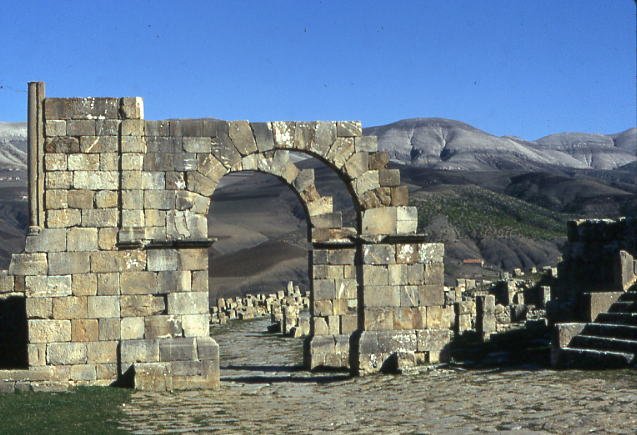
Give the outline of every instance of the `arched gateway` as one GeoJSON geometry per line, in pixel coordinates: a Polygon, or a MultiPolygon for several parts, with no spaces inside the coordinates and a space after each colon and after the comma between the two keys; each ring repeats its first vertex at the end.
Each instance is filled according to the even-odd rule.
{"type": "Polygon", "coordinates": [[[288,122],[250,123],[246,121],[188,120],[144,121],[141,98],[44,98],[43,83],[29,84],[29,177],[31,224],[24,254],[14,254],[2,291],[23,293],[26,299],[29,372],[55,380],[108,384],[129,372],[138,388],[155,389],[208,388],[219,383],[219,357],[217,343],[209,336],[207,215],[211,197],[220,178],[231,171],[258,170],[280,177],[297,192],[309,216],[311,228],[311,333],[305,348],[308,368],[323,366],[349,367],[356,374],[374,373],[390,363],[403,366],[438,360],[450,339],[449,308],[444,306],[443,279],[443,244],[425,243],[417,233],[417,210],[407,205],[407,188],[400,185],[399,170],[387,168],[387,154],[377,151],[376,138],[363,136],[359,122],[288,122]],[[330,198],[318,195],[311,171],[301,171],[289,160],[288,151],[304,152],[328,164],[342,179],[357,206],[358,228],[343,228],[340,214],[333,212],[330,198]]]}

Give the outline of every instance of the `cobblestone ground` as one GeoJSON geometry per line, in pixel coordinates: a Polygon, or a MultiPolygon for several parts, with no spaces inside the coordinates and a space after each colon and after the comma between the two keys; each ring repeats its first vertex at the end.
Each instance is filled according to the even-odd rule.
{"type": "Polygon", "coordinates": [[[637,433],[637,371],[584,372],[517,369],[468,371],[439,369],[404,375],[351,378],[344,373],[311,374],[301,370],[302,348],[300,340],[259,333],[264,330],[269,322],[261,320],[251,322],[238,322],[216,330],[215,337],[220,344],[222,367],[222,387],[218,391],[166,393],[134,393],[131,402],[124,407],[126,417],[120,428],[140,433],[173,432],[271,433],[328,431],[360,433],[454,433],[472,431],[515,431],[519,433],[588,433],[592,432],[637,433]]]}

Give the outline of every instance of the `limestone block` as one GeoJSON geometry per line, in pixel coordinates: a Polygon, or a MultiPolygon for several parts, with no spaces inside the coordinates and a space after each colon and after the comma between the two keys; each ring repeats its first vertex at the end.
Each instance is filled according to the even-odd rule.
{"type": "Polygon", "coordinates": [[[205,216],[186,210],[187,211],[169,210],[166,215],[166,229],[168,238],[176,240],[189,239],[201,240],[207,238],[208,223],[205,216]]]}
{"type": "Polygon", "coordinates": [[[370,285],[379,286],[387,285],[389,282],[389,270],[387,266],[381,265],[363,265],[363,279],[366,286],[370,285]]]}
{"type": "Polygon", "coordinates": [[[208,270],[208,252],[206,249],[198,248],[193,248],[191,249],[180,249],[179,251],[180,269],[185,271],[190,270],[208,270]]]}
{"type": "Polygon", "coordinates": [[[200,194],[204,196],[211,196],[215,189],[217,184],[217,182],[207,177],[202,175],[198,172],[186,172],[186,184],[189,191],[195,192],[200,194]]]}
{"type": "Polygon", "coordinates": [[[354,142],[353,138],[345,137],[337,137],[331,147],[327,154],[326,159],[332,163],[336,168],[342,168],[349,159],[354,152],[354,142]]]}
{"type": "Polygon", "coordinates": [[[438,262],[442,262],[444,257],[444,244],[440,243],[424,243],[420,245],[420,261],[424,263],[438,262]]]}
{"type": "Polygon", "coordinates": [[[313,333],[314,336],[328,335],[329,334],[329,330],[326,318],[320,317],[312,317],[313,333]]]}
{"type": "Polygon", "coordinates": [[[121,321],[119,317],[115,318],[102,318],[98,319],[99,339],[101,341],[115,340],[119,340],[121,335],[121,321]]]}
{"type": "Polygon", "coordinates": [[[418,218],[417,211],[416,207],[410,206],[400,206],[396,207],[397,217],[397,230],[398,234],[416,233],[417,228],[418,218]]]}
{"type": "MultiPolygon", "coordinates": [[[[87,343],[87,360],[92,363],[103,364],[113,364],[117,363],[117,351],[118,341],[98,341],[87,343]]],[[[112,379],[112,370],[110,370],[108,376],[100,375],[98,367],[98,378],[105,378],[112,379]]]]}
{"type": "Polygon", "coordinates": [[[148,251],[147,258],[148,266],[148,270],[153,271],[175,271],[179,269],[179,254],[177,250],[171,249],[154,249],[148,251]]]}
{"type": "Polygon", "coordinates": [[[116,190],[119,188],[118,171],[96,171],[78,170],[73,172],[73,187],[76,189],[99,190],[116,190]]]}
{"type": "Polygon", "coordinates": [[[197,337],[196,341],[197,351],[197,358],[201,361],[219,361],[219,346],[213,338],[209,336],[202,337],[197,337]]]}
{"type": "Polygon", "coordinates": [[[173,276],[169,277],[166,282],[170,284],[172,288],[173,284],[176,291],[209,291],[208,275],[208,271],[194,271],[192,272],[179,272],[173,276]]]}
{"type": "Polygon", "coordinates": [[[100,191],[95,194],[95,204],[97,208],[111,208],[118,207],[118,203],[119,199],[117,191],[111,191],[103,190],[105,191],[100,191]]]}
{"type": "Polygon", "coordinates": [[[90,271],[90,258],[86,253],[76,252],[58,252],[48,254],[48,273],[51,275],[62,275],[86,273],[90,271]]]}
{"type": "Polygon", "coordinates": [[[355,179],[361,176],[368,171],[368,152],[362,152],[357,150],[357,152],[353,153],[350,157],[345,164],[345,172],[350,178],[355,179]]]}
{"type": "Polygon", "coordinates": [[[76,153],[80,151],[79,141],[77,138],[65,136],[60,136],[56,137],[48,138],[45,141],[45,151],[48,153],[62,153],[60,154],[76,153]]]}
{"type": "Polygon", "coordinates": [[[67,162],[68,168],[69,170],[78,171],[95,171],[99,170],[99,154],[85,154],[81,153],[79,154],[69,154],[67,162]]]}
{"type": "Polygon", "coordinates": [[[120,306],[121,316],[126,317],[132,317],[139,316],[141,317],[154,315],[163,313],[166,307],[165,306],[164,298],[160,296],[146,295],[124,295],[120,297],[120,306]]]}
{"type": "Polygon", "coordinates": [[[46,120],[61,119],[93,119],[99,117],[113,119],[118,119],[118,99],[114,98],[102,98],[86,97],[84,98],[47,98],[44,103],[44,115],[46,120]]]}
{"type": "Polygon", "coordinates": [[[67,189],[71,187],[73,179],[73,172],[63,171],[58,171],[54,172],[47,172],[45,175],[45,187],[48,189],[67,189]]]}
{"type": "Polygon", "coordinates": [[[336,127],[336,123],[332,122],[319,122],[316,123],[316,130],[314,140],[310,145],[310,150],[320,156],[326,157],[332,145],[336,139],[337,128],[336,127]]]}
{"type": "Polygon", "coordinates": [[[440,329],[444,328],[443,309],[441,306],[427,306],[427,329],[440,329]]]}
{"type": "Polygon", "coordinates": [[[28,322],[29,343],[67,342],[71,340],[71,320],[29,320],[28,322]]]}
{"type": "MultiPolygon", "coordinates": [[[[110,382],[118,377],[118,367],[116,363],[96,363],[96,375],[98,380],[110,382]]],[[[91,343],[88,344],[89,354],[89,361],[91,360],[90,355],[91,343]]],[[[110,342],[99,342],[95,345],[101,344],[112,343],[110,342]]]]}
{"type": "Polygon", "coordinates": [[[140,189],[142,186],[142,172],[136,171],[122,171],[121,173],[122,177],[121,186],[122,189],[140,189]]]}
{"type": "Polygon", "coordinates": [[[342,137],[358,137],[362,136],[362,126],[360,121],[342,121],[337,123],[337,136],[342,137]]]}
{"type": "Polygon", "coordinates": [[[67,121],[67,136],[96,136],[96,125],[95,120],[87,119],[81,120],[71,120],[67,121]]]}
{"type": "Polygon", "coordinates": [[[33,253],[29,254],[11,254],[11,262],[9,266],[9,274],[14,275],[41,275],[46,274],[47,268],[47,255],[42,253],[33,253]]]}
{"type": "Polygon", "coordinates": [[[196,342],[194,337],[176,337],[172,338],[159,339],[159,351],[160,361],[164,362],[173,361],[194,361],[197,357],[197,351],[196,342]]]}
{"type": "Polygon", "coordinates": [[[82,210],[81,217],[81,224],[85,227],[95,227],[99,228],[106,227],[113,227],[117,226],[118,218],[118,212],[117,208],[111,208],[107,209],[92,209],[82,210]]]}
{"type": "Polygon", "coordinates": [[[340,330],[342,334],[350,334],[357,330],[357,315],[353,314],[340,315],[340,330]]]}
{"type": "Polygon", "coordinates": [[[57,229],[43,228],[39,234],[32,236],[30,235],[26,237],[25,251],[28,253],[35,252],[58,252],[66,250],[66,229],[57,229]]]}
{"type": "Polygon", "coordinates": [[[71,340],[75,342],[86,342],[97,341],[99,337],[99,331],[98,320],[94,319],[71,319],[71,340]]]}
{"type": "Polygon", "coordinates": [[[45,130],[46,136],[66,136],[66,121],[62,120],[49,120],[45,122],[45,130]]]}
{"type": "Polygon", "coordinates": [[[336,299],[356,299],[357,295],[357,283],[355,279],[344,279],[342,280],[335,280],[336,299]]]}
{"type": "Polygon", "coordinates": [[[366,308],[364,311],[364,329],[368,331],[389,330],[393,329],[393,319],[394,311],[392,307],[385,307],[381,308],[366,308]]]}
{"type": "Polygon", "coordinates": [[[120,282],[118,273],[100,273],[96,274],[93,274],[97,276],[97,295],[106,296],[111,295],[115,295],[119,294],[120,282]]]}
{"type": "MultiPolygon", "coordinates": [[[[157,284],[154,292],[163,293],[190,291],[192,287],[191,278],[191,271],[165,271],[157,273],[157,284]]],[[[205,286],[199,289],[199,291],[207,291],[207,281],[205,286]]]]}
{"type": "Polygon", "coordinates": [[[165,189],[165,172],[142,172],[142,181],[141,185],[143,189],[148,190],[161,190],[165,189]]]}
{"type": "Polygon", "coordinates": [[[45,205],[46,209],[63,209],[68,207],[67,196],[68,198],[68,192],[65,190],[48,190],[45,194],[45,205]]]}
{"type": "Polygon", "coordinates": [[[141,97],[127,97],[119,99],[119,113],[123,119],[143,119],[144,115],[144,111],[143,100],[141,97]]]}
{"type": "Polygon", "coordinates": [[[362,228],[363,234],[376,235],[382,235],[395,234],[397,230],[397,217],[396,208],[392,207],[382,207],[380,208],[374,208],[363,211],[362,215],[362,228]]]}
{"type": "Polygon", "coordinates": [[[53,318],[62,320],[67,319],[79,319],[87,317],[87,297],[67,296],[69,297],[57,297],[53,298],[53,318]]]}
{"type": "Polygon", "coordinates": [[[328,251],[328,263],[332,265],[350,265],[354,264],[355,254],[355,249],[332,249],[328,251]]]}
{"type": "Polygon", "coordinates": [[[435,263],[426,263],[424,266],[424,284],[429,285],[444,285],[444,264],[441,262],[437,262],[435,263]]]}
{"type": "Polygon", "coordinates": [[[400,286],[400,307],[416,307],[420,305],[420,292],[418,286],[400,286]]]}
{"type": "Polygon", "coordinates": [[[122,210],[122,227],[143,227],[145,224],[145,214],[143,210],[122,210]]]}
{"type": "Polygon", "coordinates": [[[390,189],[391,200],[390,205],[393,206],[407,206],[409,202],[409,192],[407,186],[397,186],[390,189]]]}
{"type": "MultiPolygon", "coordinates": [[[[333,201],[332,197],[326,196],[324,197],[320,197],[314,200],[309,200],[306,203],[307,211],[311,218],[315,216],[333,212],[333,201]]],[[[305,199],[304,195],[300,195],[305,199]]]]}
{"type": "Polygon", "coordinates": [[[183,150],[188,153],[210,153],[211,149],[211,137],[183,137],[183,150]]]}
{"type": "Polygon", "coordinates": [[[88,296],[88,318],[111,318],[120,316],[120,300],[118,296],[88,296]]]}
{"type": "Polygon", "coordinates": [[[120,131],[122,136],[145,136],[145,128],[146,124],[144,120],[138,119],[123,119],[120,125],[120,131]]]}
{"type": "Polygon", "coordinates": [[[60,153],[49,153],[44,156],[44,165],[46,171],[67,171],[67,155],[60,153]]]}
{"type": "Polygon", "coordinates": [[[445,348],[449,343],[451,339],[451,331],[447,329],[429,329],[425,330],[417,330],[417,347],[418,351],[439,351],[445,348]]]}
{"type": "Polygon", "coordinates": [[[314,300],[313,306],[314,310],[313,315],[320,316],[328,316],[333,314],[333,304],[331,300],[314,300]]]}
{"type": "Polygon", "coordinates": [[[98,230],[95,228],[70,228],[67,232],[67,250],[72,252],[75,251],[93,251],[98,249],[98,230]]]}
{"type": "Polygon", "coordinates": [[[242,157],[233,144],[229,136],[218,137],[216,140],[212,141],[211,149],[212,155],[228,169],[232,168],[236,164],[240,163],[242,157]]]}
{"type": "Polygon", "coordinates": [[[127,272],[121,273],[120,282],[121,294],[154,294],[158,289],[157,273],[142,271],[133,271],[131,272],[127,272]]]}
{"type": "Polygon", "coordinates": [[[52,298],[46,297],[28,297],[25,299],[26,309],[26,314],[29,319],[49,319],[52,315],[52,298]]]}
{"type": "Polygon", "coordinates": [[[74,208],[83,209],[92,208],[94,203],[94,192],[90,190],[72,190],[67,192],[67,200],[69,208],[74,208]]]}
{"type": "Polygon", "coordinates": [[[98,245],[99,249],[104,250],[115,250],[117,240],[118,228],[100,228],[98,234],[98,245]]]}
{"type": "Polygon", "coordinates": [[[36,276],[27,276],[25,279],[25,292],[28,297],[59,297],[71,295],[71,275],[55,276],[38,275],[36,276]]]}
{"type": "Polygon", "coordinates": [[[396,262],[400,264],[412,264],[420,262],[420,257],[419,246],[416,244],[397,244],[396,247],[396,262]]]}
{"type": "Polygon", "coordinates": [[[250,124],[246,121],[233,121],[229,123],[229,136],[240,154],[244,156],[258,151],[257,146],[250,124]]]}
{"type": "Polygon", "coordinates": [[[318,279],[313,281],[313,287],[314,297],[316,300],[327,299],[334,299],[336,295],[335,285],[334,280],[328,279],[318,279]]]}
{"type": "Polygon", "coordinates": [[[82,381],[87,382],[96,380],[96,369],[95,365],[89,364],[78,364],[69,366],[70,369],[69,374],[69,379],[72,381],[82,381]]]}
{"type": "Polygon", "coordinates": [[[360,136],[355,138],[355,148],[357,152],[376,153],[378,150],[377,136],[360,136]]]}
{"type": "Polygon", "coordinates": [[[28,362],[30,367],[38,366],[42,366],[46,365],[46,344],[28,344],[27,346],[28,358],[28,362]]]}
{"type": "Polygon", "coordinates": [[[167,314],[199,314],[208,313],[208,292],[189,292],[187,293],[171,293],[167,295],[167,314]]]}
{"type": "Polygon", "coordinates": [[[272,122],[271,125],[273,132],[275,147],[281,149],[290,149],[294,147],[295,127],[296,127],[294,122],[272,122]]]}
{"type": "Polygon", "coordinates": [[[419,290],[420,304],[423,306],[440,306],[444,304],[444,288],[442,284],[438,285],[424,285],[418,286],[419,290]]]}
{"type": "MultiPolygon", "coordinates": [[[[126,340],[133,339],[143,339],[145,330],[144,321],[144,317],[123,317],[121,323],[121,338],[126,340]]],[[[124,302],[121,303],[124,305],[124,302]]]]}
{"type": "Polygon", "coordinates": [[[111,136],[115,136],[116,140],[119,133],[119,129],[120,121],[117,119],[96,119],[96,134],[100,137],[111,136]]]}
{"type": "Polygon", "coordinates": [[[274,149],[274,140],[273,131],[270,123],[251,123],[251,127],[254,134],[255,139],[257,147],[259,152],[263,152],[274,149]]]}
{"type": "Polygon", "coordinates": [[[400,185],[400,171],[397,169],[382,169],[378,171],[379,175],[379,180],[380,186],[394,187],[400,185]]]}
{"type": "MultiPolygon", "coordinates": [[[[182,322],[180,316],[164,315],[157,315],[155,316],[144,318],[144,330],[145,338],[149,339],[158,338],[163,338],[176,336],[180,336],[184,330],[182,326],[182,322]]],[[[207,321],[203,320],[207,323],[205,325],[207,330],[208,325],[207,321]]],[[[197,317],[205,317],[201,315],[197,317]]]]}
{"type": "Polygon", "coordinates": [[[80,149],[82,153],[92,153],[96,154],[109,153],[118,153],[118,139],[117,135],[106,135],[98,130],[98,135],[84,136],[80,136],[80,149]]]}
{"type": "Polygon", "coordinates": [[[85,343],[51,343],[47,345],[47,363],[55,365],[82,364],[87,363],[87,348],[85,343]]]}
{"type": "Polygon", "coordinates": [[[53,209],[54,210],[46,210],[46,223],[49,228],[65,228],[81,224],[81,214],[79,210],[71,209],[61,209],[57,210],[53,209]]]}
{"type": "Polygon", "coordinates": [[[363,294],[364,307],[400,307],[400,287],[388,285],[366,285],[364,288],[364,296],[363,294]]]}
{"type": "Polygon", "coordinates": [[[159,341],[155,339],[145,339],[139,340],[122,340],[120,347],[121,361],[128,364],[138,362],[159,362],[159,341]]]}
{"type": "Polygon", "coordinates": [[[393,245],[385,244],[378,244],[372,245],[368,244],[363,246],[363,263],[373,265],[387,265],[395,263],[395,249],[393,245]]]}

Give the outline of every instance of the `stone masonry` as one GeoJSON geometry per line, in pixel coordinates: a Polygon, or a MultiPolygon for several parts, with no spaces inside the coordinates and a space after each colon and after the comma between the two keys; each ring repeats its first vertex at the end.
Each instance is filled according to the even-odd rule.
{"type": "Polygon", "coordinates": [[[213,192],[222,176],[235,171],[259,171],[272,174],[295,190],[308,215],[311,242],[310,331],[306,347],[307,367],[348,367],[356,374],[376,372],[396,361],[401,366],[439,360],[452,334],[444,320],[443,245],[428,243],[417,233],[417,210],[407,205],[407,188],[400,185],[400,171],[387,168],[388,154],[378,151],[375,137],[363,136],[360,122],[284,122],[252,123],[245,121],[190,120],[144,121],[141,98],[45,98],[43,82],[29,84],[29,157],[30,227],[24,252],[13,255],[9,271],[0,276],[2,293],[24,295],[28,325],[28,370],[48,373],[51,379],[89,384],[106,384],[131,378],[137,388],[155,390],[216,387],[220,381],[218,344],[209,336],[208,275],[208,248],[207,217],[213,192]],[[317,192],[312,171],[299,170],[288,157],[292,150],[323,160],[337,173],[352,196],[358,217],[356,228],[343,228],[341,214],[333,212],[331,199],[317,192]]]}

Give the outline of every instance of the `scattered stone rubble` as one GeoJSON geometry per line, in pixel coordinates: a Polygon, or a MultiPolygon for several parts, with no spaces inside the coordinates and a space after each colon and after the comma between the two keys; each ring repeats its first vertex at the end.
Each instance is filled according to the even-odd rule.
{"type": "Polygon", "coordinates": [[[231,298],[218,298],[215,306],[211,307],[211,326],[226,324],[228,320],[251,320],[256,318],[270,316],[272,324],[267,330],[271,332],[279,332],[294,337],[302,337],[310,335],[310,317],[308,311],[310,307],[310,291],[302,292],[299,286],[290,281],[286,290],[280,290],[274,293],[248,294],[242,297],[238,296],[231,298]]]}

